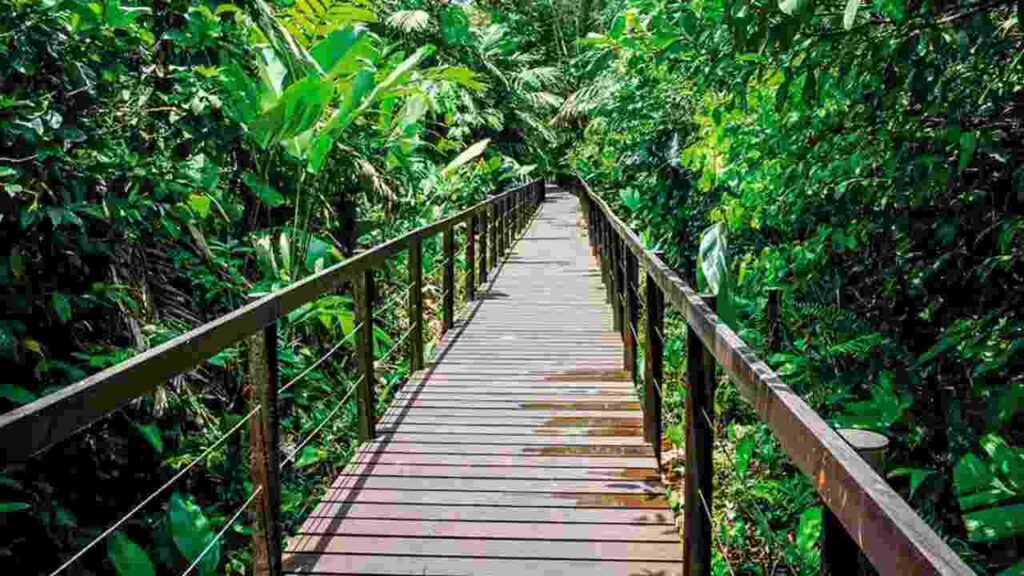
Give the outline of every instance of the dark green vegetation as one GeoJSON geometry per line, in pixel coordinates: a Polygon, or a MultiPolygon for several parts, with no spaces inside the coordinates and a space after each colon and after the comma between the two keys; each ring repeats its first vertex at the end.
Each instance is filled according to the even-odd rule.
{"type": "MultiPolygon", "coordinates": [[[[838,425],[872,428],[893,438],[888,478],[980,573],[997,573],[1017,563],[1024,526],[1024,167],[1024,42],[1021,4],[1011,2],[773,1],[480,2],[463,7],[434,2],[172,1],[0,0],[0,411],[16,407],[108,366],[373,244],[479,200],[505,182],[575,168],[682,271],[704,269],[719,294],[722,313],[752,345],[763,347],[765,289],[782,288],[783,348],[768,359],[797,391],[838,425]]],[[[0,474],[0,565],[23,574],[55,569],[52,549],[67,557],[160,483],[207,450],[246,413],[236,350],[175,381],[27,468],[0,474]]],[[[715,571],[769,575],[777,565],[812,573],[819,515],[813,494],[728,387],[722,386],[715,571]]],[[[217,447],[173,489],[74,567],[73,572],[176,573],[186,567],[248,493],[244,436],[217,447]]],[[[298,375],[352,330],[351,302],[343,295],[298,311],[282,328],[282,382],[298,375]]],[[[347,414],[301,451],[283,486],[285,515],[293,524],[351,451],[354,414],[347,414]]],[[[353,374],[350,361],[321,364],[288,394],[284,444],[292,448],[328,411],[353,374]]],[[[198,571],[244,572],[248,537],[241,523],[198,571]]],[[[404,326],[400,302],[391,328],[378,330],[377,345],[387,351],[404,326]]],[[[401,296],[402,264],[382,283],[382,303],[401,296]]],[[[680,338],[668,344],[667,366],[682,370],[680,338]]],[[[392,382],[408,371],[402,359],[382,368],[392,382]]],[[[439,246],[426,245],[427,271],[438,262],[439,246]]],[[[666,412],[678,412],[683,388],[677,387],[666,412]]]]}
{"type": "MultiPolygon", "coordinates": [[[[792,387],[837,425],[871,428],[893,438],[888,478],[979,572],[996,572],[1019,561],[1024,524],[1024,290],[1024,37],[1020,6],[1006,2],[780,2],[714,1],[688,3],[637,0],[608,6],[572,66],[580,85],[557,116],[555,125],[578,131],[570,161],[600,190],[617,193],[621,212],[684,271],[694,269],[699,251],[706,255],[700,270],[715,271],[722,265],[720,236],[728,237],[727,274],[708,274],[728,297],[720,311],[750,344],[764,344],[763,311],[769,286],[782,289],[783,349],[767,358],[792,387]]],[[[746,415],[730,387],[723,387],[718,402],[723,415],[718,543],[734,570],[767,573],[780,562],[812,570],[816,515],[809,485],[791,475],[763,428],[746,415]]],[[[682,356],[677,343],[666,364],[677,367],[682,356]]],[[[721,557],[716,569],[729,573],[721,557]]]]}

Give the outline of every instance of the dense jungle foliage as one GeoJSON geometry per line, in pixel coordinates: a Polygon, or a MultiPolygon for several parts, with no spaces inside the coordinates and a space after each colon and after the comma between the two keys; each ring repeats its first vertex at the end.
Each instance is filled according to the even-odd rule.
{"type": "MultiPolygon", "coordinates": [[[[888,479],[979,573],[1024,574],[1020,545],[1024,527],[1024,150],[1024,4],[1007,2],[874,1],[692,1],[629,0],[604,6],[570,66],[578,90],[569,96],[553,125],[578,132],[569,160],[598,189],[612,194],[650,245],[664,249],[682,271],[705,270],[720,296],[719,311],[747,341],[765,348],[763,314],[769,287],[782,290],[783,347],[767,358],[786,381],[835,425],[874,429],[891,437],[888,479]]],[[[722,386],[718,400],[722,424],[717,572],[769,573],[781,562],[813,572],[813,538],[819,518],[809,486],[792,474],[765,431],[736,400],[735,390],[722,386]]]]}
{"type": "MultiPolygon", "coordinates": [[[[1019,0],[580,0],[442,2],[429,0],[154,0],[0,0],[0,367],[0,412],[21,406],[373,245],[530,177],[579,172],[688,278],[719,294],[719,311],[811,405],[836,425],[874,429],[892,439],[886,477],[980,574],[1024,575],[1024,290],[1024,4],[1019,0]],[[782,346],[769,350],[763,312],[769,288],[782,290],[782,346]]],[[[211,546],[197,567],[199,574],[247,572],[249,530],[243,521],[213,540],[249,493],[241,347],[231,349],[26,466],[0,471],[0,565],[5,573],[49,573],[167,479],[184,471],[183,478],[66,570],[71,573],[178,574],[211,546]]],[[[717,400],[715,574],[814,573],[821,511],[810,487],[729,386],[722,385],[717,400]]],[[[351,300],[340,294],[302,308],[281,325],[282,383],[305,374],[286,395],[282,442],[294,458],[284,474],[283,509],[290,527],[300,520],[352,451],[355,414],[334,405],[350,386],[350,360],[313,365],[353,330],[351,300]],[[328,425],[308,445],[299,443],[324,421],[328,425]]],[[[407,264],[398,259],[381,278],[380,302],[396,310],[374,334],[381,354],[396,346],[407,324],[401,300],[407,264]]],[[[667,363],[674,381],[666,401],[670,440],[680,445],[684,325],[670,317],[667,363]]],[[[381,406],[409,368],[399,354],[382,364],[381,406]]],[[[426,245],[423,266],[435,271],[440,249],[426,245]]],[[[428,309],[440,292],[428,273],[428,309]]]]}

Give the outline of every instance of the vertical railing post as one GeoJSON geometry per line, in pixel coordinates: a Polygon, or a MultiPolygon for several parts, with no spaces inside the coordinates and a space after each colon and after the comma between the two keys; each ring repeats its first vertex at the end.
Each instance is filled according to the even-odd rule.
{"type": "MultiPolygon", "coordinates": [[[[839,520],[828,506],[824,506],[822,519],[820,569],[820,576],[837,576],[841,575],[862,576],[873,576],[877,573],[856,542],[848,533],[839,520]]],[[[888,437],[875,432],[853,429],[839,429],[838,433],[879,475],[884,474],[885,461],[888,442],[888,437]]]]}
{"type": "Polygon", "coordinates": [[[479,283],[485,284],[488,279],[488,210],[485,206],[479,216],[480,229],[479,234],[479,283]]]}
{"type": "MultiPolygon", "coordinates": [[[[712,474],[714,400],[716,380],[714,356],[704,345],[691,326],[687,331],[687,387],[685,421],[687,431],[685,452],[684,507],[684,576],[708,576],[711,572],[711,546],[712,474]]],[[[701,296],[705,304],[713,311],[715,307],[715,296],[701,296]]]]}
{"type": "Polygon", "coordinates": [[[250,440],[250,474],[253,484],[262,491],[256,501],[256,529],[253,533],[253,571],[256,576],[279,576],[282,572],[282,535],[280,505],[280,453],[277,387],[278,382],[277,326],[275,321],[249,338],[247,354],[248,392],[250,406],[261,408],[249,422],[250,440]]]}
{"type": "Polygon", "coordinates": [[[613,329],[620,333],[620,338],[624,339],[623,332],[626,328],[623,319],[623,303],[622,296],[624,292],[622,285],[624,277],[622,269],[622,255],[621,251],[622,245],[617,232],[613,229],[609,223],[608,228],[609,236],[608,240],[610,251],[610,269],[612,289],[613,329]]]}
{"type": "Polygon", "coordinates": [[[499,232],[500,224],[498,218],[497,203],[491,203],[488,208],[490,211],[489,221],[488,225],[490,229],[491,237],[489,243],[489,247],[490,251],[489,255],[490,267],[493,269],[497,267],[499,263],[498,249],[499,239],[499,232]]]}
{"type": "Polygon", "coordinates": [[[466,252],[466,300],[471,301],[475,299],[476,281],[475,283],[476,265],[476,241],[477,219],[476,215],[471,215],[467,223],[466,252]]]}
{"type": "Polygon", "coordinates": [[[443,292],[442,329],[445,333],[453,326],[455,293],[456,289],[455,282],[454,234],[454,226],[444,230],[443,235],[443,251],[445,260],[443,274],[443,292]]]}
{"type": "MultiPolygon", "coordinates": [[[[651,443],[655,453],[656,461],[661,469],[661,385],[663,378],[664,343],[663,339],[664,321],[664,295],[649,272],[646,279],[645,300],[646,312],[645,341],[644,408],[643,412],[645,440],[651,443]]],[[[654,252],[658,258],[662,258],[662,252],[654,252]]]]}
{"type": "Polygon", "coordinates": [[[496,234],[497,254],[498,258],[495,264],[498,265],[503,258],[505,250],[507,231],[506,233],[507,221],[505,211],[505,198],[502,198],[495,203],[496,215],[496,234]]]}
{"type": "Polygon", "coordinates": [[[411,324],[410,343],[410,364],[412,372],[424,368],[423,312],[422,267],[422,240],[418,235],[410,240],[408,252],[409,283],[408,304],[408,316],[411,324]]]}
{"type": "Polygon", "coordinates": [[[376,436],[375,423],[375,409],[376,405],[373,340],[373,299],[374,286],[372,269],[367,269],[359,273],[355,285],[355,313],[357,325],[356,353],[360,376],[357,387],[357,406],[359,439],[362,443],[371,440],[376,436]]]}
{"type": "MultiPolygon", "coordinates": [[[[615,311],[615,289],[612,272],[614,259],[612,250],[613,246],[611,240],[610,225],[606,216],[602,211],[599,218],[600,244],[602,275],[603,282],[605,286],[606,298],[607,303],[613,307],[613,315],[615,311]]],[[[613,321],[613,330],[619,330],[617,324],[613,321]]]]}
{"type": "Polygon", "coordinates": [[[624,268],[624,280],[623,285],[625,290],[624,307],[624,322],[626,326],[624,333],[625,340],[624,344],[624,367],[635,380],[637,374],[637,350],[639,329],[638,325],[639,317],[639,279],[637,258],[623,240],[622,248],[624,256],[623,260],[624,268]]]}
{"type": "Polygon", "coordinates": [[[767,306],[765,311],[767,332],[766,337],[766,346],[769,351],[774,352],[780,352],[782,341],[781,337],[780,300],[781,291],[777,288],[769,288],[767,306]]]}

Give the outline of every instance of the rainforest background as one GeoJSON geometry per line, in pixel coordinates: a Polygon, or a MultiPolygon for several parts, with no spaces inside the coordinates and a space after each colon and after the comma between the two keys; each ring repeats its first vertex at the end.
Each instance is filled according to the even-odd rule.
{"type": "MultiPolygon", "coordinates": [[[[256,0],[238,1],[0,0],[0,411],[25,404],[373,245],[485,198],[486,194],[531,177],[579,173],[685,276],[719,294],[720,312],[812,406],[837,426],[868,427],[891,437],[887,478],[980,574],[1024,575],[1024,151],[1024,3],[1020,0],[602,0],[515,2],[256,0]],[[763,311],[769,288],[782,291],[782,347],[768,351],[763,311]]],[[[177,574],[200,553],[248,493],[244,438],[217,443],[244,415],[239,349],[231,349],[30,464],[0,471],[0,566],[10,573],[49,573],[160,483],[204,455],[181,483],[68,569],[74,573],[177,574]]],[[[715,573],[721,574],[813,573],[821,514],[811,489],[727,384],[717,398],[715,573]]],[[[301,450],[284,478],[283,508],[293,527],[352,452],[355,414],[344,414],[301,450]]],[[[282,381],[300,374],[352,331],[351,301],[343,294],[303,307],[282,326],[282,381]]],[[[334,407],[328,402],[349,387],[347,362],[317,365],[289,394],[282,441],[291,448],[334,407]]],[[[204,574],[246,572],[248,528],[240,521],[197,567],[204,574]]],[[[669,319],[669,439],[681,443],[683,325],[669,319]]],[[[382,405],[409,368],[397,359],[382,365],[382,405]]],[[[398,260],[382,281],[382,301],[400,293],[406,264],[398,260]]],[[[380,349],[391,348],[404,318],[398,305],[393,326],[374,334],[380,349]]],[[[439,246],[427,245],[426,269],[439,262],[439,246]]],[[[429,310],[438,294],[436,281],[426,287],[429,310]]]]}

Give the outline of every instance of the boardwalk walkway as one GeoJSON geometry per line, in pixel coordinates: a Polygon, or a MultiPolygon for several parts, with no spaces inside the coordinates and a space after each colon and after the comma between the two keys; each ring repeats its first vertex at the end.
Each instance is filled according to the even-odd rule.
{"type": "Polygon", "coordinates": [[[378,426],[379,438],[362,448],[288,546],[284,564],[289,573],[446,575],[453,574],[502,574],[673,575],[681,573],[681,545],[649,447],[642,439],[640,405],[627,375],[622,372],[622,344],[612,328],[596,261],[591,257],[575,196],[553,192],[488,289],[466,309],[439,348],[433,362],[406,385],[378,426]]]}

